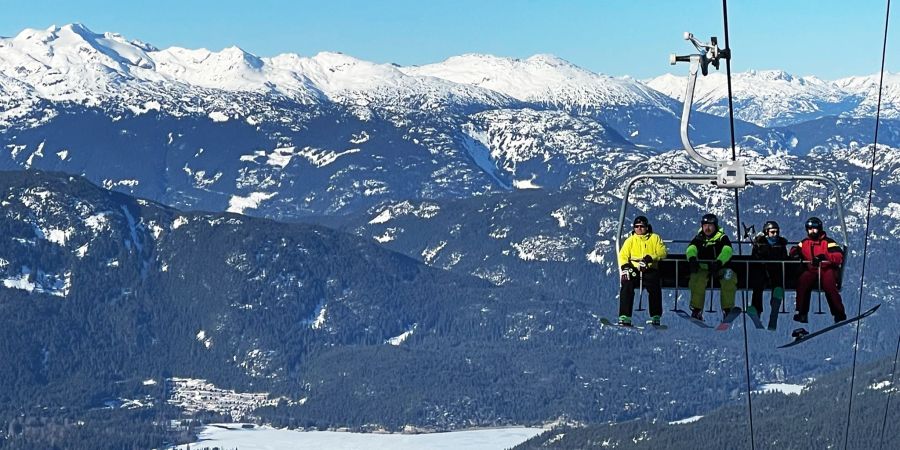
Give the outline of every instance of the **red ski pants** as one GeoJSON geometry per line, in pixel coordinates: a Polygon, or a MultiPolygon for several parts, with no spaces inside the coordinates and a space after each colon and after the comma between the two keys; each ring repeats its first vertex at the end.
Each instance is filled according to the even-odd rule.
{"type": "Polygon", "coordinates": [[[827,268],[820,270],[813,268],[803,271],[799,277],[797,282],[796,293],[796,312],[804,314],[808,314],[810,306],[810,299],[812,290],[819,288],[819,283],[821,280],[821,288],[824,292],[829,306],[830,311],[833,316],[845,316],[845,312],[840,293],[837,288],[836,279],[836,274],[833,269],[827,268]]]}

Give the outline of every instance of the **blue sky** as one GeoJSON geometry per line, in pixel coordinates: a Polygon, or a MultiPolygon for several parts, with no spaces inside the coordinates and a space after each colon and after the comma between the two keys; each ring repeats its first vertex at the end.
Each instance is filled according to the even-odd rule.
{"type": "MultiPolygon", "coordinates": [[[[405,0],[253,1],[159,0],[151,2],[129,1],[5,1],[0,19],[0,36],[13,36],[23,29],[80,22],[96,32],[112,31],[165,48],[171,46],[220,50],[233,44],[262,57],[291,52],[309,57],[321,51],[338,51],[369,61],[407,65],[433,63],[462,53],[482,53],[523,58],[538,53],[552,53],[592,71],[645,78],[668,72],[684,73],[685,67],[671,68],[666,61],[670,52],[686,53],[692,49],[681,37],[684,30],[703,37],[717,35],[723,43],[721,0],[545,0],[405,0]]],[[[810,1],[732,0],[729,4],[730,41],[734,51],[733,70],[782,69],[797,75],[814,75],[827,79],[876,73],[879,69],[885,0],[824,0],[810,1]]],[[[888,71],[900,71],[900,62],[890,54],[900,54],[900,39],[891,37],[888,44],[888,71]]],[[[899,26],[895,7],[891,26],[899,26]]]]}

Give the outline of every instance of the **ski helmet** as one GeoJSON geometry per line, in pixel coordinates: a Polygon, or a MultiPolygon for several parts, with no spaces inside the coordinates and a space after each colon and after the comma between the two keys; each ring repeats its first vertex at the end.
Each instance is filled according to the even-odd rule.
{"type": "Polygon", "coordinates": [[[718,229],[718,220],[717,216],[711,213],[706,213],[708,214],[703,215],[701,219],[701,224],[711,224],[715,225],[716,229],[718,229]]]}
{"type": "Polygon", "coordinates": [[[772,230],[776,230],[776,232],[780,230],[780,228],[777,222],[775,221],[769,220],[771,221],[766,221],[763,227],[763,233],[767,235],[768,235],[769,231],[772,230]]]}
{"type": "Polygon", "coordinates": [[[817,217],[811,217],[805,222],[805,227],[809,235],[814,237],[815,239],[819,239],[823,235],[824,229],[822,221],[817,217]],[[809,233],[812,229],[817,230],[813,233],[809,233]]]}
{"type": "Polygon", "coordinates": [[[652,232],[652,227],[649,222],[648,218],[642,215],[638,215],[640,216],[636,216],[633,222],[633,227],[640,225],[643,225],[646,229],[648,234],[652,232]]]}

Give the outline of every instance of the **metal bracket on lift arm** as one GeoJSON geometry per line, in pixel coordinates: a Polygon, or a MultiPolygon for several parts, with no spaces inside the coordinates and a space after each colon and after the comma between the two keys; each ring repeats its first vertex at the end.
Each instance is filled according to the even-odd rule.
{"type": "Polygon", "coordinates": [[[686,32],[683,37],[693,44],[700,53],[682,56],[670,54],[670,64],[674,65],[678,62],[690,62],[690,70],[685,95],[681,120],[681,137],[684,148],[690,157],[702,165],[716,169],[717,175],[716,186],[722,188],[737,188],[746,186],[746,174],[742,161],[721,161],[710,159],[699,154],[691,144],[688,134],[690,116],[698,70],[700,70],[704,76],[708,74],[708,69],[710,64],[718,70],[721,59],[730,59],[730,49],[718,49],[717,37],[711,37],[710,43],[704,43],[695,38],[692,33],[686,32]]]}

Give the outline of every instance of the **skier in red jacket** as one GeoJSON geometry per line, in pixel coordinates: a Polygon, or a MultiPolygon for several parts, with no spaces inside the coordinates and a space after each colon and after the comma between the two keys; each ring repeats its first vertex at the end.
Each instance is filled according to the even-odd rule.
{"type": "Polygon", "coordinates": [[[835,323],[842,321],[847,318],[840,294],[837,287],[838,270],[842,264],[844,259],[843,249],[836,241],[827,237],[821,220],[816,217],[811,217],[806,222],[807,237],[790,249],[790,256],[802,260],[807,263],[805,269],[801,273],[798,279],[796,289],[796,313],[793,320],[803,323],[807,323],[810,304],[811,291],[817,287],[825,292],[830,311],[834,318],[835,323]]]}

